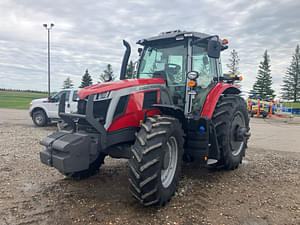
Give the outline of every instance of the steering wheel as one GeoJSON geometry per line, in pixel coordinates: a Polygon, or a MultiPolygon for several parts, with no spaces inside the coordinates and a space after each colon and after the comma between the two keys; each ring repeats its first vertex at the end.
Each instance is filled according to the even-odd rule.
{"type": "Polygon", "coordinates": [[[177,64],[167,63],[169,64],[165,64],[165,70],[168,76],[172,82],[175,82],[175,78],[174,76],[180,71],[181,67],[177,64]]]}

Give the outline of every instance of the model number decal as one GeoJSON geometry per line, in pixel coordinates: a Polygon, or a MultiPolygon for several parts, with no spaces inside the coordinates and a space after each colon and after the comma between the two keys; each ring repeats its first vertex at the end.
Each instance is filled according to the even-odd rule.
{"type": "Polygon", "coordinates": [[[146,90],[155,89],[159,89],[163,86],[161,85],[150,85],[148,86],[144,86],[136,88],[139,90],[146,90]]]}

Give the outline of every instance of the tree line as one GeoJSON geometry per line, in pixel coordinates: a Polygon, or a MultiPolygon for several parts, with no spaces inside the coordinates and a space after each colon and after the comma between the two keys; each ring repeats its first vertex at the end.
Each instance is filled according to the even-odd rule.
{"type": "Polygon", "coordinates": [[[21,92],[36,93],[40,93],[44,94],[45,93],[49,93],[46,91],[33,90],[27,89],[20,89],[4,88],[0,88],[0,91],[4,91],[17,92],[21,92]]]}
{"type": "MultiPolygon", "coordinates": [[[[105,77],[108,76],[110,76],[114,81],[116,78],[116,76],[113,71],[112,66],[111,64],[107,64],[106,68],[104,70],[99,76],[97,83],[101,83],[105,82],[105,77]]],[[[79,87],[79,88],[83,88],[89,86],[93,84],[93,81],[91,76],[89,73],[88,69],[86,69],[84,75],[82,76],[81,83],[79,87]]],[[[128,79],[133,78],[134,74],[134,64],[131,60],[127,66],[127,68],[125,78],[128,79]]],[[[71,77],[67,77],[65,81],[63,83],[63,89],[67,89],[74,88],[74,86],[73,81],[69,78],[71,77]]]]}
{"type": "MultiPolygon", "coordinates": [[[[283,77],[280,94],[282,99],[295,102],[300,101],[300,52],[299,45],[297,45],[291,61],[289,66],[288,66],[285,74],[283,77]]],[[[263,55],[263,60],[259,64],[259,66],[257,74],[256,79],[250,92],[250,97],[257,97],[261,98],[265,100],[273,100],[275,96],[275,92],[272,87],[271,64],[270,55],[266,49],[263,55]]],[[[239,75],[239,63],[240,59],[239,59],[237,51],[233,49],[231,52],[229,62],[227,65],[230,74],[239,75]]],[[[237,84],[240,88],[241,85],[238,82],[237,84]]]]}

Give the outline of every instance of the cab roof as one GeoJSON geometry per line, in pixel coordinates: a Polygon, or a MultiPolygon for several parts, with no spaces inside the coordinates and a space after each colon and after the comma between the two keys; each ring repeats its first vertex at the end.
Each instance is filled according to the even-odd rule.
{"type": "Polygon", "coordinates": [[[177,30],[173,31],[170,31],[161,33],[157,36],[152,37],[144,39],[139,40],[137,43],[137,44],[144,45],[148,43],[149,42],[153,42],[170,39],[173,39],[181,36],[182,37],[193,37],[196,39],[201,39],[211,37],[211,35],[203,33],[197,32],[192,32],[186,31],[177,30]]]}

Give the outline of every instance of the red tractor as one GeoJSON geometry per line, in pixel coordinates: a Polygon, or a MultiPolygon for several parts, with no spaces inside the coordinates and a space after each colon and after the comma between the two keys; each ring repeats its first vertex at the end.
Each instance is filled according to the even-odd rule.
{"type": "Polygon", "coordinates": [[[131,194],[145,206],[154,205],[165,205],[174,194],[178,181],[183,159],[206,165],[220,166],[226,169],[236,169],[242,161],[250,134],[247,107],[244,101],[239,95],[240,91],[232,82],[236,77],[229,77],[223,76],[220,58],[220,52],[228,47],[225,40],[221,41],[217,35],[208,35],[203,33],[174,31],[163,33],[157,36],[137,41],[144,48],[139,48],[140,57],[137,67],[136,79],[125,79],[126,68],[130,54],[130,46],[126,41],[122,41],[126,47],[119,80],[111,82],[109,76],[106,83],[92,85],[79,91],[78,114],[65,113],[65,95],[60,98],[59,115],[72,130],[61,130],[52,134],[40,141],[47,148],[39,153],[41,162],[57,169],[64,175],[75,178],[85,178],[96,173],[107,155],[116,158],[129,158],[129,181],[131,194]]]}

